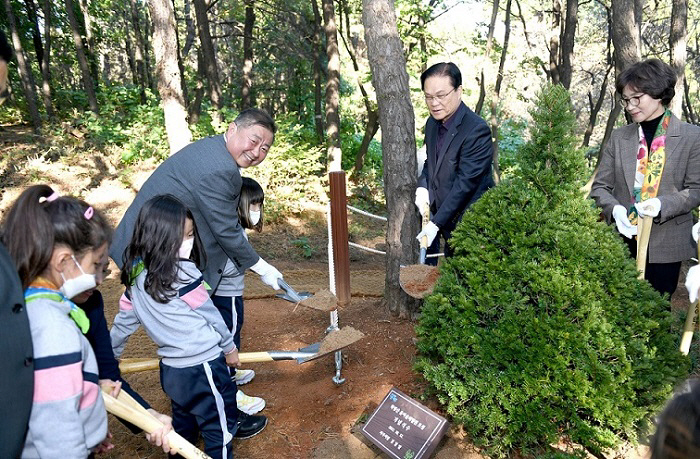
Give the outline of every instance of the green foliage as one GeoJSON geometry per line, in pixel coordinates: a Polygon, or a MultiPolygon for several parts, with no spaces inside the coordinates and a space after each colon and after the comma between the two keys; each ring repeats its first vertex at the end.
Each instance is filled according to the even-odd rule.
{"type": "Polygon", "coordinates": [[[511,118],[503,121],[499,127],[498,158],[502,178],[506,178],[518,173],[519,165],[517,154],[519,150],[525,143],[524,134],[527,125],[526,120],[511,118]]]}
{"type": "Polygon", "coordinates": [[[300,250],[303,257],[307,259],[312,258],[313,250],[309,242],[308,238],[304,237],[299,238],[294,240],[293,239],[292,244],[300,250]]]}
{"type": "Polygon", "coordinates": [[[468,212],[452,236],[455,256],[445,261],[434,294],[427,298],[417,329],[420,358],[416,366],[431,384],[454,421],[464,425],[472,438],[494,458],[509,456],[514,449],[539,457],[563,436],[595,453],[616,445],[622,439],[634,440],[672,392],[673,384],[688,374],[688,360],[677,351],[675,324],[669,312],[669,305],[647,282],[637,280],[637,272],[626,247],[614,230],[600,221],[591,201],[583,199],[573,184],[582,181],[579,154],[573,146],[571,131],[565,131],[553,120],[569,121],[568,94],[555,86],[544,88],[532,117],[540,123],[531,128],[531,141],[518,151],[531,162],[519,164],[522,173],[486,193],[468,212]]]}

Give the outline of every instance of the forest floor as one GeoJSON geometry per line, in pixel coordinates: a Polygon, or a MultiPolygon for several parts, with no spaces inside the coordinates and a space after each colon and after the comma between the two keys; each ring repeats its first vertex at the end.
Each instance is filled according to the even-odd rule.
{"type": "MultiPolygon", "coordinates": [[[[413,322],[391,316],[383,305],[384,263],[383,257],[350,248],[352,302],[338,310],[340,326],[351,326],[363,332],[365,337],[344,350],[342,376],[346,381],[340,385],[334,384],[335,366],[332,355],[303,364],[287,361],[252,364],[244,366],[256,370],[255,380],[240,388],[248,395],[264,397],[267,405],[263,412],[270,420],[266,429],[254,438],[233,442],[236,458],[368,459],[387,456],[366,440],[359,428],[393,386],[444,416],[435,398],[429,395],[426,382],[412,370],[416,354],[413,322]]],[[[116,224],[141,184],[156,166],[152,161],[125,168],[114,157],[92,152],[85,154],[58,150],[46,139],[35,137],[26,128],[0,127],[0,212],[4,212],[25,186],[35,183],[49,183],[64,193],[78,195],[102,210],[116,224]]],[[[266,227],[262,234],[251,234],[251,243],[261,255],[280,270],[295,289],[314,293],[328,288],[327,233],[323,211],[310,209],[307,213],[266,227]]],[[[278,298],[254,276],[246,276],[245,323],[242,335],[242,351],[295,350],[321,340],[329,323],[329,313],[290,303],[278,298]]],[[[162,457],[163,453],[146,442],[142,435],[133,435],[110,415],[110,427],[115,448],[101,458],[141,458],[162,457]]],[[[439,459],[472,459],[483,458],[459,427],[451,426],[433,456],[439,459]]],[[[126,375],[131,385],[159,411],[170,413],[169,401],[161,389],[157,370],[126,375]]],[[[384,249],[383,227],[350,215],[350,239],[363,245],[379,249],[384,249]]],[[[108,324],[113,320],[122,290],[115,265],[100,289],[104,295],[108,324]]],[[[155,346],[141,329],[129,340],[124,357],[156,357],[155,346]]],[[[609,454],[610,458],[640,459],[648,456],[646,446],[624,448],[609,454]]],[[[679,286],[672,303],[674,308],[684,309],[689,306],[685,289],[679,286]]]]}

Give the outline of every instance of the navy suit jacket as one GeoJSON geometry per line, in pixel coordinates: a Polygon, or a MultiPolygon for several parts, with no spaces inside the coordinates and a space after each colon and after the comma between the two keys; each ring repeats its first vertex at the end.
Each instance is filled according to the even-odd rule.
{"type": "Polygon", "coordinates": [[[490,130],[486,122],[467,107],[462,101],[453,116],[455,117],[446,134],[439,152],[435,152],[440,123],[431,116],[425,124],[425,140],[427,156],[421,175],[418,180],[418,186],[429,190],[431,213],[431,221],[439,227],[442,232],[449,233],[454,229],[468,207],[486,191],[494,185],[491,169],[493,150],[490,130]]]}
{"type": "Polygon", "coordinates": [[[206,267],[202,270],[205,281],[215,290],[219,282],[227,260],[231,260],[239,272],[243,272],[257,262],[260,258],[248,241],[239,222],[237,210],[242,181],[238,166],[226,148],[223,134],[201,139],[185,147],[164,161],[144,183],[116,229],[109,256],[122,268],[124,251],[131,239],[138,213],[145,202],[156,195],[171,194],[183,202],[191,211],[207,257],[206,267]]]}

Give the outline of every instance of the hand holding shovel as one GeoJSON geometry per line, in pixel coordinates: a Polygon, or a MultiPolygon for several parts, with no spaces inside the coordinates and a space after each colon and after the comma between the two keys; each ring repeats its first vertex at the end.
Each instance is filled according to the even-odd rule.
{"type": "MultiPolygon", "coordinates": [[[[438,267],[425,265],[427,254],[428,243],[427,236],[423,236],[420,240],[420,246],[419,265],[400,266],[399,282],[402,289],[409,295],[415,298],[422,298],[433,292],[432,291],[439,275],[438,267]]],[[[422,212],[422,230],[430,223],[430,214],[428,205],[424,205],[422,212]]]]}

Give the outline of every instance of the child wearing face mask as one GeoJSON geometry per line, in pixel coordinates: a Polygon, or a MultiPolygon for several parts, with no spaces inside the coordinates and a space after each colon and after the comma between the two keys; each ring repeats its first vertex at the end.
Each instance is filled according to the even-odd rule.
{"type": "Polygon", "coordinates": [[[111,235],[111,229],[100,213],[83,201],[76,198],[60,196],[47,185],[36,185],[25,190],[8,211],[2,228],[2,240],[16,265],[25,293],[25,300],[33,344],[34,360],[34,378],[33,403],[22,457],[56,457],[85,458],[100,447],[107,434],[107,416],[98,384],[98,369],[92,349],[83,334],[89,327],[87,316],[69,299],[96,286],[95,273],[101,257],[100,248],[104,248],[111,235]]]}
{"type": "Polygon", "coordinates": [[[236,404],[236,384],[231,379],[229,367],[238,366],[238,353],[231,334],[218,311],[210,300],[199,267],[206,262],[191,212],[174,196],[155,196],[145,203],[138,215],[131,241],[124,252],[121,279],[126,288],[110,332],[113,351],[116,357],[120,356],[128,338],[141,325],[156,344],[161,358],[160,369],[161,386],[171,400],[173,429],[192,443],[196,443],[199,431],[204,438],[206,453],[214,459],[233,457],[231,445],[233,438],[248,438],[258,433],[265,427],[267,420],[264,416],[248,416],[238,411],[236,404]]]}
{"type": "MultiPolygon", "coordinates": [[[[240,350],[240,339],[243,322],[244,306],[243,300],[244,280],[244,274],[237,271],[233,263],[228,259],[221,280],[214,293],[212,300],[224,319],[227,326],[233,335],[236,347],[240,350]]],[[[241,227],[245,230],[254,230],[261,233],[263,226],[264,191],[256,180],[243,176],[238,207],[238,214],[241,227]]],[[[265,401],[260,397],[252,397],[245,394],[239,389],[237,395],[238,409],[248,414],[254,414],[265,408],[265,401]]],[[[250,369],[237,369],[233,377],[238,386],[248,383],[254,378],[255,372],[250,369]]]]}

